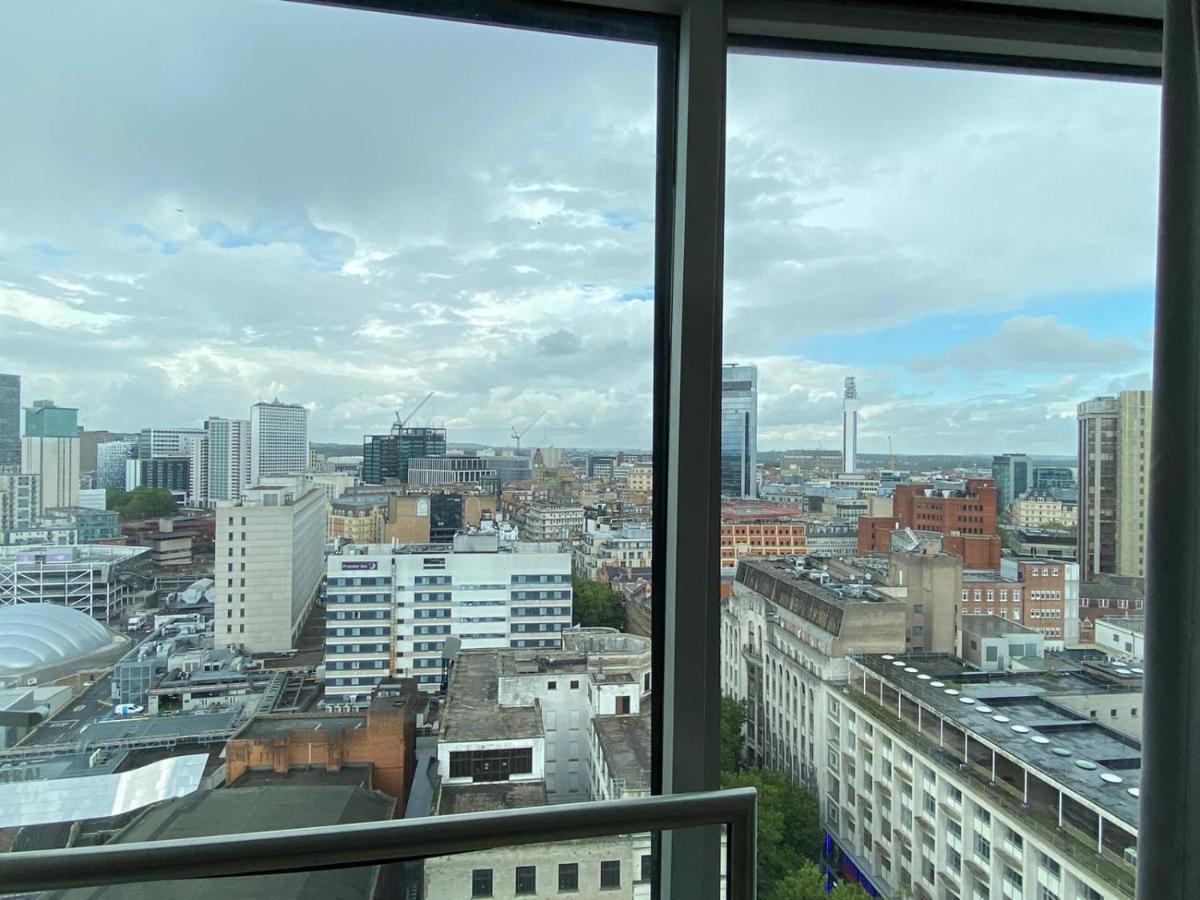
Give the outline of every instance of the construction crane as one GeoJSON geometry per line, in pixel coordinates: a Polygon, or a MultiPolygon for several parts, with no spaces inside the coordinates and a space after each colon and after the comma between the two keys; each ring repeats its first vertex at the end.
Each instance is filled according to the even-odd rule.
{"type": "Polygon", "coordinates": [[[397,431],[402,429],[414,418],[416,414],[427,402],[434,394],[434,391],[430,391],[405,418],[401,418],[399,410],[396,410],[396,425],[394,426],[397,431]]]}
{"type": "Polygon", "coordinates": [[[516,450],[520,451],[520,442],[523,436],[545,415],[545,410],[536,416],[526,427],[519,432],[515,424],[512,427],[511,436],[515,443],[516,450]]]}

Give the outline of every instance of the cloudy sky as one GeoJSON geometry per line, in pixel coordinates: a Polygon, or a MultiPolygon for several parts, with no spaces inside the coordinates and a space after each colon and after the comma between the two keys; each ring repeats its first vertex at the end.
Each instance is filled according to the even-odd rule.
{"type": "MultiPolygon", "coordinates": [[[[78,407],[87,427],[129,430],[247,414],[251,402],[276,397],[310,406],[313,439],[355,442],[436,391],[415,421],[445,423],[452,440],[506,443],[510,427],[546,412],[524,443],[600,447],[647,446],[650,432],[655,54],[650,48],[259,0],[20,4],[4,9],[0,42],[0,369],[23,375],[25,402],[46,397],[78,407]]],[[[730,60],[725,359],[760,366],[760,448],[837,446],[841,378],[857,374],[863,403],[862,450],[907,452],[1073,452],[1075,403],[1096,394],[1149,384],[1159,91],[1150,86],[761,57],[730,60]]]]}

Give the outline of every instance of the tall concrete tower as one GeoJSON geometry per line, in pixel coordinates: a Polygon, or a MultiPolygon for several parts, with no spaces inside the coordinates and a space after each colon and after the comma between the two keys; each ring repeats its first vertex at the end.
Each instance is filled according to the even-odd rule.
{"type": "Polygon", "coordinates": [[[854,376],[847,376],[844,383],[843,418],[843,468],[845,473],[852,473],[856,472],[858,401],[857,390],[854,376]]]}

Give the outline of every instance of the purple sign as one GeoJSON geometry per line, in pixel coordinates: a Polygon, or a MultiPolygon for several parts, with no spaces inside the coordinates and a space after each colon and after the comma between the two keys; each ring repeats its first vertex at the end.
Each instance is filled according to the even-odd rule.
{"type": "Polygon", "coordinates": [[[341,571],[373,570],[377,570],[378,566],[377,561],[353,561],[349,562],[342,562],[341,567],[341,571]]]}

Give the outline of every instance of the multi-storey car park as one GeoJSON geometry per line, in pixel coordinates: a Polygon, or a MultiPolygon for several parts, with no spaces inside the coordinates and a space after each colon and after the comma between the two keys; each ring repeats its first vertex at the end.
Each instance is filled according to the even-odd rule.
{"type": "Polygon", "coordinates": [[[19,603],[52,603],[78,609],[102,621],[112,620],[133,601],[136,585],[128,575],[148,558],[149,548],[102,545],[13,546],[0,548],[0,605],[19,603]]]}

